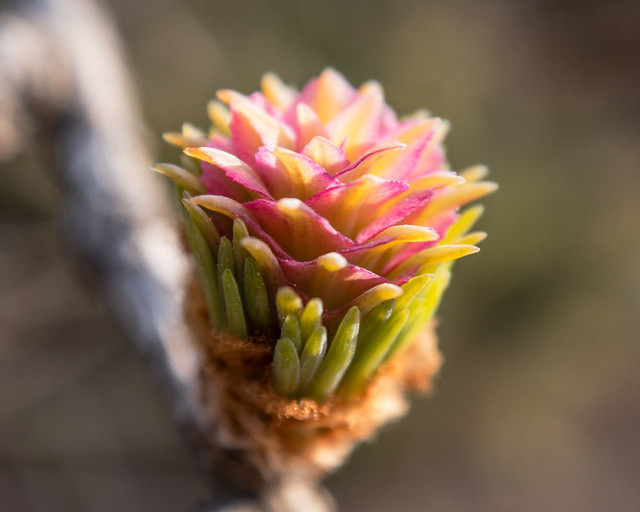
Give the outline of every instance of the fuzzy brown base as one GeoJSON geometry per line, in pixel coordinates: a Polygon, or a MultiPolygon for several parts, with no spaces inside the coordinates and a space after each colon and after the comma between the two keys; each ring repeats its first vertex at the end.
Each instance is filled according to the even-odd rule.
{"type": "Polygon", "coordinates": [[[307,479],[317,479],[338,468],[357,444],[374,436],[378,428],[405,415],[408,410],[407,391],[428,391],[441,363],[433,324],[401,354],[382,367],[362,396],[346,400],[333,397],[320,404],[308,399],[294,400],[284,399],[276,394],[270,383],[270,369],[277,333],[242,340],[224,332],[214,331],[210,328],[202,298],[197,287],[193,285],[186,309],[188,322],[202,351],[201,387],[205,410],[212,416],[206,438],[211,452],[205,455],[216,471],[233,483],[254,491],[292,475],[307,479]]]}

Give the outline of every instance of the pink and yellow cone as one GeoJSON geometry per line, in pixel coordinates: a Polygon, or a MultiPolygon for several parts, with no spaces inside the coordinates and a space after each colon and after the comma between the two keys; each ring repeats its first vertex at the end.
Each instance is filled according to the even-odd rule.
{"type": "MultiPolygon", "coordinates": [[[[449,278],[452,261],[475,252],[485,233],[469,231],[483,210],[477,206],[461,211],[461,207],[496,189],[495,183],[483,181],[487,169],[477,166],[457,174],[448,168],[442,143],[449,124],[422,111],[400,120],[386,103],[380,84],[368,81],[356,90],[336,71],[328,68],[299,91],[283,84],[274,74],[264,76],[261,91],[247,96],[224,89],[208,107],[213,126],[207,135],[187,124],[181,133],[166,134],[167,140],[184,148],[184,168],[160,163],[155,169],[172,177],[185,193],[189,239],[198,264],[210,325],[201,334],[215,372],[237,373],[218,384],[244,386],[250,391],[226,413],[246,415],[240,402],[253,402],[297,439],[295,451],[318,450],[318,431],[347,431],[356,413],[371,424],[354,425],[344,442],[332,436],[332,442],[342,446],[338,460],[356,442],[404,408],[389,405],[389,392],[403,404],[404,389],[427,384],[440,362],[431,333],[432,318],[449,278]],[[429,359],[422,370],[415,357],[429,359]],[[244,352],[247,364],[236,363],[244,352]],[[306,438],[314,447],[299,445],[306,438]]],[[[323,464],[317,452],[313,463],[322,470],[340,462],[335,460],[323,464]]],[[[264,448],[259,465],[275,466],[264,448]]],[[[271,444],[288,443],[280,433],[271,444]]]]}

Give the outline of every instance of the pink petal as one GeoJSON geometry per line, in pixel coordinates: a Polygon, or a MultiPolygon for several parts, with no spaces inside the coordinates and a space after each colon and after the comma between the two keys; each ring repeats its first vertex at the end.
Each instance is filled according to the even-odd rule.
{"type": "Polygon", "coordinates": [[[314,109],[322,123],[326,124],[335,116],[346,108],[357,96],[356,91],[343,75],[331,68],[327,68],[321,73],[319,77],[310,81],[303,90],[300,97],[303,102],[309,105],[314,109]]]}
{"type": "Polygon", "coordinates": [[[371,171],[372,173],[388,179],[394,179],[409,180],[409,178],[415,170],[422,155],[433,136],[433,132],[428,132],[409,144],[403,152],[395,156],[392,161],[388,160],[382,161],[372,167],[371,171]]]}
{"type": "Polygon", "coordinates": [[[374,237],[387,228],[396,224],[404,219],[414,211],[428,203],[433,193],[429,190],[408,195],[394,204],[390,209],[381,216],[359,232],[356,238],[357,243],[363,243],[374,237]]]}
{"type": "Polygon", "coordinates": [[[227,153],[218,149],[207,147],[201,147],[199,148],[188,148],[183,151],[188,155],[214,165],[213,169],[219,168],[218,173],[221,170],[231,179],[245,188],[262,196],[263,197],[273,199],[265,187],[264,183],[252,168],[233,154],[227,153]]]}
{"type": "Polygon", "coordinates": [[[278,76],[273,73],[268,73],[263,76],[261,83],[262,92],[269,103],[283,110],[285,110],[294,102],[298,92],[295,89],[284,84],[278,76]]]}
{"type": "Polygon", "coordinates": [[[443,214],[432,223],[432,228],[438,233],[440,238],[443,238],[446,234],[451,226],[456,222],[460,215],[457,211],[453,210],[449,210],[443,214]]]}
{"type": "Polygon", "coordinates": [[[409,258],[400,262],[395,268],[385,268],[384,273],[392,282],[396,283],[400,280],[404,281],[414,275],[422,268],[457,259],[478,252],[478,248],[472,245],[461,244],[455,245],[439,245],[419,251],[409,258]]]}
{"type": "MultiPolygon", "coordinates": [[[[441,240],[444,236],[446,232],[456,220],[459,216],[456,212],[450,211],[440,217],[431,229],[438,236],[433,240],[416,243],[407,244],[394,251],[386,257],[383,263],[385,264],[385,272],[395,268],[401,263],[420,251],[433,247],[437,244],[437,240],[441,240]]],[[[382,273],[382,268],[378,270],[382,273]]]]}
{"type": "Polygon", "coordinates": [[[248,203],[244,205],[261,226],[285,252],[294,259],[301,261],[309,261],[327,252],[337,251],[354,246],[354,242],[334,229],[327,220],[319,215],[301,201],[294,198],[285,198],[275,202],[259,199],[248,203]]]}
{"type": "Polygon", "coordinates": [[[298,103],[296,107],[296,115],[297,149],[304,147],[312,138],[320,136],[327,138],[328,134],[324,125],[322,124],[314,110],[308,105],[304,103],[298,103]]]}
{"type": "Polygon", "coordinates": [[[344,234],[353,238],[370,219],[375,218],[376,214],[386,202],[408,190],[410,185],[403,182],[386,180],[370,175],[365,175],[357,180],[346,183],[324,190],[307,200],[306,204],[319,214],[324,217],[337,229],[344,234]]]}
{"type": "Polygon", "coordinates": [[[423,225],[429,224],[444,212],[458,209],[462,206],[496,190],[498,186],[492,182],[481,181],[473,183],[463,183],[446,187],[436,191],[431,202],[423,205],[414,211],[409,218],[411,223],[423,225]]]}
{"type": "Polygon", "coordinates": [[[392,142],[397,141],[409,144],[422,137],[427,133],[433,132],[439,126],[448,127],[446,122],[441,119],[436,117],[432,118],[421,115],[411,119],[405,120],[397,124],[395,128],[384,133],[381,137],[381,142],[392,142]]]}
{"type": "Polygon", "coordinates": [[[247,97],[251,103],[262,109],[266,111],[270,105],[265,96],[260,92],[253,92],[247,97]]]}
{"type": "Polygon", "coordinates": [[[405,258],[430,244],[434,244],[441,236],[433,228],[410,225],[396,225],[386,229],[373,239],[365,244],[359,245],[353,248],[340,251],[341,255],[345,256],[349,262],[369,269],[379,274],[383,266],[400,254],[405,258]]]}
{"type": "Polygon", "coordinates": [[[399,139],[410,144],[414,142],[427,140],[422,149],[416,162],[412,165],[412,169],[405,179],[412,181],[426,175],[446,168],[446,160],[442,146],[442,142],[449,129],[449,123],[438,118],[433,118],[428,120],[421,122],[407,129],[399,135],[399,139]],[[432,135],[427,138],[427,134],[432,135]]]}
{"type": "Polygon", "coordinates": [[[290,127],[270,114],[264,109],[257,105],[248,98],[234,91],[224,90],[218,92],[218,97],[229,105],[231,112],[230,128],[232,135],[232,140],[238,156],[249,164],[253,163],[255,154],[262,145],[272,148],[278,145],[289,148],[293,148],[295,141],[295,135],[290,127]]]}
{"type": "Polygon", "coordinates": [[[349,159],[353,161],[371,146],[378,136],[380,132],[382,108],[384,104],[384,98],[382,89],[377,83],[369,82],[362,87],[358,99],[337,115],[326,125],[331,139],[336,144],[345,143],[345,151],[349,159]]]}
{"type": "Polygon", "coordinates": [[[333,176],[337,174],[348,166],[349,162],[343,150],[324,137],[320,136],[316,136],[310,140],[302,150],[302,154],[309,157],[333,176]]]}
{"type": "Polygon", "coordinates": [[[418,163],[416,165],[414,171],[408,179],[413,180],[437,171],[441,169],[445,169],[447,165],[445,153],[443,148],[432,139],[423,152],[418,163]]]}
{"type": "Polygon", "coordinates": [[[383,107],[381,115],[381,133],[387,133],[397,128],[398,124],[398,120],[395,111],[386,103],[383,107]]]}
{"type": "Polygon", "coordinates": [[[271,194],[274,198],[295,197],[301,199],[305,199],[326,188],[338,183],[327,171],[308,157],[299,153],[278,147],[272,150],[263,146],[256,155],[256,161],[257,169],[271,194]]]}
{"type": "Polygon", "coordinates": [[[221,134],[215,133],[209,138],[209,141],[206,146],[218,149],[224,151],[228,153],[233,153],[234,149],[235,149],[231,140],[227,137],[221,134]]]}
{"type": "Polygon", "coordinates": [[[432,196],[441,188],[454,188],[464,183],[464,179],[450,171],[442,171],[427,175],[412,183],[410,190],[395,198],[382,207],[378,218],[371,217],[371,223],[359,232],[355,239],[357,243],[363,243],[390,226],[394,225],[403,220],[405,223],[423,226],[428,223],[416,221],[416,215],[420,212],[428,209],[432,196]]]}
{"type": "MultiPolygon", "coordinates": [[[[411,181],[426,174],[440,168],[433,168],[433,162],[428,161],[428,154],[440,147],[441,133],[446,124],[437,118],[423,120],[415,120],[399,128],[394,132],[385,135],[385,140],[396,141],[407,144],[406,150],[392,159],[386,159],[376,163],[370,170],[371,173],[389,179],[400,179],[411,181]]],[[[445,162],[437,162],[441,165],[445,162]]]]}
{"type": "Polygon", "coordinates": [[[290,282],[295,283],[297,288],[309,297],[320,297],[323,301],[327,310],[340,309],[374,286],[388,282],[387,280],[363,268],[345,262],[343,268],[327,268],[321,257],[316,260],[305,262],[301,262],[289,260],[280,262],[284,275],[290,282]]]}
{"type": "Polygon", "coordinates": [[[200,164],[202,170],[202,174],[199,179],[206,187],[209,192],[225,196],[241,202],[244,202],[252,199],[250,192],[227,176],[217,167],[205,161],[201,161],[200,164]]]}
{"type": "Polygon", "coordinates": [[[397,142],[381,144],[370,149],[354,162],[334,176],[343,182],[353,181],[364,175],[369,173],[370,169],[381,159],[392,155],[407,148],[405,144],[397,142]]]}

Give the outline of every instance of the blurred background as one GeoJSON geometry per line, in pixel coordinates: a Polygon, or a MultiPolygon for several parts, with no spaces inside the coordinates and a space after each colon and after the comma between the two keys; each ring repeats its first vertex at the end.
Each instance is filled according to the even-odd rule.
{"type": "MultiPolygon", "coordinates": [[[[207,127],[205,105],[219,88],[255,91],[264,72],[275,71],[287,82],[301,85],[330,64],[357,85],[373,77],[384,85],[388,101],[400,115],[424,107],[453,124],[446,146],[455,170],[485,162],[501,191],[485,199],[486,213],[478,227],[490,233],[479,254],[459,262],[440,312],[439,338],[445,362],[432,397],[416,399],[409,417],[385,429],[373,444],[362,446],[328,484],[344,511],[502,512],[640,510],[640,64],[640,3],[633,1],[557,0],[420,1],[168,0],[106,0],[123,39],[157,161],[175,160],[177,152],[161,143],[161,132],[177,129],[184,120],[207,127]]],[[[95,295],[81,285],[63,238],[60,191],[41,153],[23,155],[0,173],[0,509],[10,511],[186,511],[208,495],[181,444],[159,386],[143,360],[118,333],[95,295]]]]}

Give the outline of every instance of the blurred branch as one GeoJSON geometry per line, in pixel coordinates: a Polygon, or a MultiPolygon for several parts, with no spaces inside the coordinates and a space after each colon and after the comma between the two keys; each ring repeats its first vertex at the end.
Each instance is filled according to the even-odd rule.
{"type": "MultiPolygon", "coordinates": [[[[68,232],[75,250],[89,269],[99,292],[125,332],[153,361],[170,393],[175,414],[197,458],[206,458],[204,444],[212,419],[200,404],[198,354],[182,316],[182,305],[190,262],[182,250],[164,192],[148,168],[151,161],[141,122],[141,115],[134,97],[118,39],[106,14],[90,0],[29,0],[20,2],[13,13],[0,16],[0,164],[31,148],[36,135],[47,129],[54,138],[58,159],[53,165],[62,178],[68,232]]],[[[331,499],[324,490],[306,481],[286,481],[244,501],[212,476],[212,485],[217,492],[230,496],[230,504],[206,509],[231,512],[303,510],[313,512],[333,510],[331,499]]],[[[197,460],[203,468],[211,465],[209,460],[197,460]]]]}

